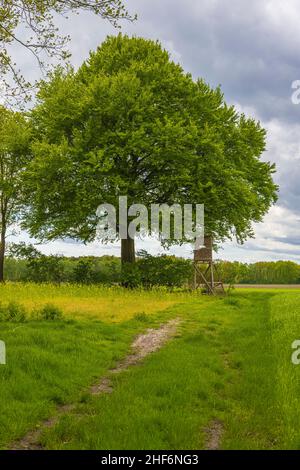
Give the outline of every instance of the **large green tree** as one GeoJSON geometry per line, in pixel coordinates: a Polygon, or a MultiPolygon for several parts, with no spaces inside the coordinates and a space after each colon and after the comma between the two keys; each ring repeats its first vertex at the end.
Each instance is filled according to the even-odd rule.
{"type": "MultiPolygon", "coordinates": [[[[216,241],[234,236],[241,242],[253,235],[252,223],[260,221],[276,198],[276,187],[272,179],[273,165],[260,159],[265,147],[265,132],[259,123],[240,114],[231,106],[227,106],[219,88],[214,90],[202,80],[195,80],[178,65],[174,63],[158,42],[118,35],[107,39],[89,58],[77,72],[57,70],[49,81],[42,83],[38,96],[38,103],[32,115],[35,137],[33,152],[35,156],[27,175],[29,201],[31,206],[26,225],[31,234],[42,239],[54,239],[60,237],[72,237],[87,242],[94,239],[97,220],[96,209],[102,202],[117,205],[119,196],[128,196],[128,205],[142,203],[148,207],[153,203],[205,204],[205,221],[206,233],[213,236],[216,241]]],[[[134,261],[134,240],[122,240],[122,261],[134,261]]]]}
{"type": "Polygon", "coordinates": [[[70,36],[59,34],[57,19],[59,15],[68,18],[69,13],[78,13],[83,11],[90,12],[111,22],[114,26],[118,26],[120,19],[134,20],[126,10],[122,0],[1,0],[0,5],[0,69],[2,85],[6,87],[6,94],[10,93],[12,95],[21,94],[21,98],[24,99],[24,92],[30,85],[20,72],[18,66],[13,60],[11,46],[20,47],[26,52],[26,50],[34,56],[41,68],[52,58],[65,60],[68,56],[67,44],[70,36]]]}
{"type": "Polygon", "coordinates": [[[6,242],[8,231],[19,219],[24,202],[24,190],[23,179],[24,171],[30,159],[29,145],[30,139],[30,126],[23,116],[19,113],[15,113],[0,106],[0,282],[4,281],[4,263],[6,242]]]}

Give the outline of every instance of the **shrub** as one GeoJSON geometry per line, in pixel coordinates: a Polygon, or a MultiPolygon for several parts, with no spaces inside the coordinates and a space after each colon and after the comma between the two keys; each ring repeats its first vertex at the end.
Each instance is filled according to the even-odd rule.
{"type": "Polygon", "coordinates": [[[0,317],[1,321],[6,321],[18,323],[25,322],[26,320],[26,311],[24,307],[16,302],[10,302],[6,307],[2,306],[0,308],[0,317]]]}
{"type": "Polygon", "coordinates": [[[134,264],[126,263],[122,266],[121,279],[121,281],[123,286],[129,288],[135,288],[141,286],[142,282],[142,274],[140,268],[138,264],[134,264]]]}
{"type": "Polygon", "coordinates": [[[33,258],[27,262],[28,276],[28,280],[36,282],[52,282],[56,284],[60,284],[64,279],[64,271],[63,258],[59,256],[51,256],[41,255],[37,258],[33,258]]]}
{"type": "Polygon", "coordinates": [[[96,279],[95,264],[94,260],[91,258],[83,258],[85,259],[80,259],[76,265],[73,272],[73,278],[74,282],[84,284],[90,284],[95,283],[96,279]]]}
{"type": "Polygon", "coordinates": [[[27,245],[23,242],[17,244],[12,243],[9,247],[9,255],[12,257],[16,257],[19,261],[26,262],[26,280],[37,282],[51,282],[59,284],[65,280],[64,272],[65,268],[63,262],[63,258],[59,256],[54,255],[47,256],[38,251],[33,245],[27,245]]]}
{"type": "Polygon", "coordinates": [[[181,287],[188,284],[192,278],[193,266],[191,261],[180,258],[176,258],[175,256],[169,256],[163,255],[155,257],[147,254],[138,260],[137,264],[139,268],[142,285],[146,287],[163,286],[175,288],[177,287],[181,287]]]}
{"type": "Polygon", "coordinates": [[[49,303],[45,305],[44,306],[39,312],[39,317],[44,320],[49,320],[51,321],[58,320],[62,319],[63,315],[63,314],[60,308],[52,304],[49,304],[49,303]]]}

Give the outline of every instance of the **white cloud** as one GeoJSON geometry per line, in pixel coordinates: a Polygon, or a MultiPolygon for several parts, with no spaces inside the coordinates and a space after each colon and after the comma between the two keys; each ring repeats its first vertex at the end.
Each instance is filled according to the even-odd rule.
{"type": "Polygon", "coordinates": [[[235,243],[226,243],[223,251],[220,252],[219,257],[223,259],[233,260],[236,259],[246,262],[252,262],[262,260],[272,260],[291,259],[300,262],[300,215],[284,207],[278,205],[273,206],[265,218],[263,223],[254,225],[255,235],[255,239],[248,240],[244,245],[239,246],[235,243]]]}

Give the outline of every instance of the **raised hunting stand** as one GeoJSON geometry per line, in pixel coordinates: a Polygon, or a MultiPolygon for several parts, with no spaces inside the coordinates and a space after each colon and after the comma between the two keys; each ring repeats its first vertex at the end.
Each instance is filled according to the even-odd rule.
{"type": "Polygon", "coordinates": [[[204,236],[204,244],[203,248],[198,249],[194,251],[194,288],[205,288],[207,294],[214,295],[217,293],[217,290],[224,293],[224,288],[222,280],[216,280],[215,274],[219,275],[218,271],[217,266],[213,261],[213,244],[212,237],[208,236],[204,236]]]}

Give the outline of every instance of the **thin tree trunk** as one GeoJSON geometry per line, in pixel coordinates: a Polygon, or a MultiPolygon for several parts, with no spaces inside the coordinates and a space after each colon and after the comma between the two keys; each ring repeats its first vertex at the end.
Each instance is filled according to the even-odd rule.
{"type": "Polygon", "coordinates": [[[5,250],[5,244],[6,240],[5,235],[5,229],[3,226],[1,230],[0,249],[0,283],[3,283],[4,281],[4,268],[5,250]]]}
{"type": "Polygon", "coordinates": [[[135,263],[135,240],[128,237],[128,239],[122,239],[121,242],[121,259],[122,265],[126,263],[135,263]]]}

